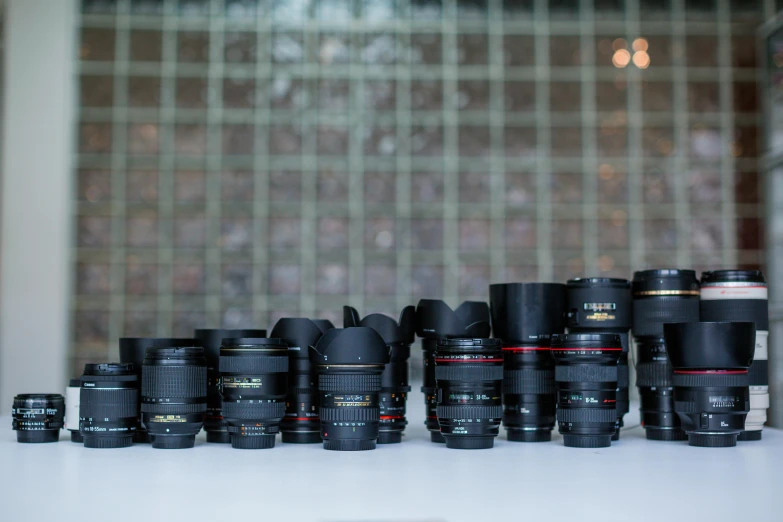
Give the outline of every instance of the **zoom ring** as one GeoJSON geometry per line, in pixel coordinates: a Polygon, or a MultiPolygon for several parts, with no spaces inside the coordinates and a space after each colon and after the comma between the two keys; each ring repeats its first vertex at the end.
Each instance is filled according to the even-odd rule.
{"type": "Polygon", "coordinates": [[[752,386],[769,386],[768,360],[754,360],[748,371],[749,385],[752,386]]]}
{"type": "Polygon", "coordinates": [[[322,422],[350,422],[354,421],[365,422],[379,422],[380,408],[364,407],[343,407],[339,408],[321,407],[319,411],[320,418],[322,422]]]}
{"type": "Polygon", "coordinates": [[[134,389],[83,389],[80,399],[80,410],[83,417],[96,419],[134,417],[138,416],[138,390],[134,389]]]}
{"type": "Polygon", "coordinates": [[[488,365],[485,363],[472,364],[468,363],[460,363],[457,365],[436,366],[435,370],[436,380],[473,382],[482,381],[500,380],[503,379],[503,367],[500,365],[488,365]]]}
{"type": "Polygon", "coordinates": [[[590,365],[582,364],[573,366],[559,365],[555,367],[555,380],[559,382],[618,382],[618,366],[590,365]]]}
{"type": "Polygon", "coordinates": [[[617,365],[617,372],[618,377],[617,379],[617,383],[618,388],[628,388],[629,384],[629,369],[627,364],[617,365]]]}
{"type": "Polygon", "coordinates": [[[203,366],[158,366],[144,365],[142,376],[142,396],[149,397],[183,398],[202,397],[207,397],[207,368],[203,366]]]}
{"type": "Polygon", "coordinates": [[[437,408],[437,417],[447,419],[493,419],[502,417],[503,410],[503,406],[465,406],[439,405],[437,408]]]}
{"type": "Polygon", "coordinates": [[[316,393],[315,387],[297,387],[293,388],[288,388],[287,392],[287,396],[300,395],[307,395],[316,393]]]}
{"type": "Polygon", "coordinates": [[[558,408],[556,414],[556,420],[560,422],[583,423],[590,423],[615,422],[617,419],[617,413],[616,409],[583,408],[570,409],[564,408],[558,408]]]}
{"type": "Polygon", "coordinates": [[[673,376],[673,383],[675,387],[744,387],[749,386],[749,376],[747,373],[737,374],[679,374],[675,373],[673,376]]]}
{"type": "Polygon", "coordinates": [[[220,373],[225,373],[247,375],[254,375],[270,373],[287,373],[289,366],[288,356],[241,356],[243,357],[220,356],[219,369],[220,373]]]}
{"type": "Polygon", "coordinates": [[[204,413],[207,409],[206,403],[190,404],[164,404],[166,403],[156,404],[142,403],[141,410],[143,413],[164,414],[174,414],[183,415],[195,413],[204,413]]]}
{"type": "Polygon", "coordinates": [[[633,303],[633,334],[637,337],[648,337],[663,338],[663,324],[681,322],[699,322],[699,299],[694,296],[687,297],[681,296],[660,296],[653,298],[634,298],[633,303]]]}
{"type": "Polygon", "coordinates": [[[503,394],[554,394],[556,390],[554,379],[554,372],[550,369],[545,370],[531,369],[522,369],[520,370],[505,370],[503,373],[503,394]]]}
{"type": "Polygon", "coordinates": [[[769,326],[768,313],[768,301],[763,299],[719,299],[717,300],[702,300],[700,306],[700,320],[706,322],[723,322],[727,321],[740,322],[755,322],[757,331],[767,331],[769,326]]]}
{"type": "Polygon", "coordinates": [[[223,401],[222,412],[224,418],[247,419],[255,420],[258,419],[273,419],[282,418],[285,414],[285,402],[264,402],[258,403],[223,401]]]}
{"type": "Polygon", "coordinates": [[[377,374],[370,375],[366,374],[320,374],[318,380],[318,390],[328,392],[350,390],[353,392],[375,392],[380,390],[381,386],[381,376],[377,374]]]}
{"type": "Polygon", "coordinates": [[[639,363],[636,368],[637,376],[636,386],[640,387],[673,387],[672,380],[673,369],[667,361],[666,363],[639,363]]]}

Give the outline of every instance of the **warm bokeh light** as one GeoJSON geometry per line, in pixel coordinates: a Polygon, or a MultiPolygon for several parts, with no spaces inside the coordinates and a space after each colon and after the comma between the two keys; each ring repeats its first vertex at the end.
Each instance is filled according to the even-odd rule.
{"type": "Polygon", "coordinates": [[[618,49],[614,54],[612,60],[613,65],[618,68],[622,68],[626,67],[629,63],[631,59],[631,54],[625,49],[618,49]]]}
{"type": "Polygon", "coordinates": [[[632,45],[632,49],[637,52],[643,51],[647,51],[648,49],[648,41],[644,38],[638,38],[634,40],[632,45]]]}
{"type": "Polygon", "coordinates": [[[603,164],[599,166],[599,175],[601,179],[606,181],[611,180],[614,176],[615,170],[613,166],[609,164],[603,164]]]}
{"type": "Polygon", "coordinates": [[[645,69],[649,67],[650,63],[650,59],[649,54],[645,51],[639,51],[633,54],[633,61],[636,66],[641,69],[645,69]]]}
{"type": "Polygon", "coordinates": [[[624,50],[627,48],[627,43],[625,39],[621,38],[616,38],[613,42],[612,46],[615,51],[624,50]]]}

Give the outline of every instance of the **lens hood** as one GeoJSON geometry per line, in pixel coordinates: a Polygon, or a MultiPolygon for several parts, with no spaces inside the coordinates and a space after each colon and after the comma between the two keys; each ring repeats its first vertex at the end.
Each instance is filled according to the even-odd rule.
{"type": "Polygon", "coordinates": [[[355,308],[348,306],[344,306],[343,310],[344,314],[344,328],[363,327],[368,327],[374,329],[382,338],[386,344],[396,344],[398,343],[409,344],[413,343],[415,339],[415,325],[416,311],[414,306],[407,306],[401,311],[399,322],[386,315],[377,313],[371,314],[361,319],[359,313],[355,308]]]}
{"type": "Polygon", "coordinates": [[[314,346],[324,332],[315,321],[307,318],[281,318],[275,325],[270,333],[270,337],[284,339],[289,347],[289,355],[298,358],[309,358],[309,347],[314,346]]]}
{"type": "Polygon", "coordinates": [[[664,335],[668,357],[674,370],[706,370],[747,369],[753,361],[755,346],[755,324],[751,322],[693,322],[689,323],[668,323],[664,325],[664,335]]]}
{"type": "Polygon", "coordinates": [[[203,346],[208,362],[208,367],[217,367],[219,359],[219,351],[223,339],[230,338],[262,338],[266,337],[266,329],[195,329],[194,334],[196,341],[195,346],[203,346]]]}
{"type": "Polygon", "coordinates": [[[507,283],[489,285],[492,326],[495,337],[508,341],[531,342],[547,340],[554,334],[563,332],[566,325],[565,315],[566,303],[565,285],[558,283],[507,283]]]}
{"type": "Polygon", "coordinates": [[[701,280],[702,284],[721,283],[755,283],[766,284],[766,281],[761,270],[745,270],[732,269],[728,270],[703,271],[701,280]]]}
{"type": "Polygon", "coordinates": [[[373,328],[365,327],[352,327],[354,328],[332,329],[327,331],[309,351],[310,362],[315,365],[386,365],[390,360],[390,352],[386,342],[373,328]]]}
{"type": "Polygon", "coordinates": [[[119,339],[120,349],[120,359],[122,363],[133,363],[139,373],[143,364],[147,349],[152,348],[187,347],[192,347],[195,343],[194,339],[190,338],[132,338],[128,337],[119,339]]]}
{"type": "Polygon", "coordinates": [[[420,300],[416,309],[416,332],[419,337],[433,339],[444,337],[458,337],[485,338],[489,337],[491,330],[489,305],[485,302],[473,301],[466,301],[453,311],[443,300],[429,299],[420,300]]]}
{"type": "Polygon", "coordinates": [[[329,320],[325,319],[312,319],[313,322],[320,328],[322,332],[326,332],[327,330],[334,329],[335,327],[333,323],[329,320]]]}

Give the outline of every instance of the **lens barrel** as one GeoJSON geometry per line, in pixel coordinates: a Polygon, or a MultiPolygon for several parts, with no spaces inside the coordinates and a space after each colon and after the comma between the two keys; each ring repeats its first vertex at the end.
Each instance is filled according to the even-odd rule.
{"type": "Polygon", "coordinates": [[[483,338],[469,339],[440,339],[437,344],[435,359],[438,422],[448,448],[459,449],[487,449],[493,447],[495,438],[498,434],[503,412],[501,392],[501,384],[503,377],[503,360],[500,340],[483,338]]]}
{"type": "Polygon", "coordinates": [[[195,438],[204,424],[207,406],[207,367],[203,347],[172,347],[170,348],[151,348],[146,353],[142,373],[142,422],[150,435],[153,448],[166,449],[192,448],[195,443],[195,438]]]}
{"type": "Polygon", "coordinates": [[[666,347],[664,339],[655,339],[643,338],[638,340],[636,344],[637,354],[636,372],[640,399],[640,407],[641,425],[645,428],[647,440],[670,441],[680,441],[687,440],[687,435],[682,431],[679,418],[674,409],[674,391],[672,377],[673,372],[666,353],[666,347]]]}
{"type": "Polygon", "coordinates": [[[81,379],[79,425],[85,448],[124,448],[132,445],[134,435],[138,426],[139,394],[137,370],[132,363],[103,363],[99,364],[86,364],[81,379]]]}
{"type": "Polygon", "coordinates": [[[620,336],[615,334],[569,333],[553,336],[551,342],[551,351],[556,363],[555,374],[557,389],[557,417],[559,432],[563,435],[565,447],[586,448],[598,448],[609,447],[616,430],[617,412],[616,408],[618,371],[617,364],[623,348],[620,336]]]}
{"type": "Polygon", "coordinates": [[[17,431],[17,443],[42,443],[57,442],[59,438],[59,430],[64,426],[65,410],[65,401],[63,396],[59,394],[19,394],[14,397],[11,413],[12,417],[12,429],[17,431]]]}
{"type": "Polygon", "coordinates": [[[66,407],[65,420],[65,428],[70,431],[70,437],[72,442],[83,443],[83,438],[79,430],[79,407],[81,388],[81,383],[80,379],[71,379],[65,393],[65,403],[66,407]]]}

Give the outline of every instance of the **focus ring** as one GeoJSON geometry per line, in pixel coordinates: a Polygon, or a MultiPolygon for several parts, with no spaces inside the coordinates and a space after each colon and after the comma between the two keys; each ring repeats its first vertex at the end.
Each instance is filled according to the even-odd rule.
{"type": "Polygon", "coordinates": [[[574,409],[558,408],[556,414],[556,419],[560,422],[583,423],[596,423],[609,422],[614,423],[617,419],[617,412],[615,408],[610,409],[588,408],[578,408],[574,409]]]}
{"type": "Polygon", "coordinates": [[[637,298],[633,299],[633,335],[637,337],[648,337],[663,338],[663,324],[679,322],[699,322],[699,296],[660,296],[656,297],[637,298]]]}
{"type": "Polygon", "coordinates": [[[277,356],[269,356],[260,355],[256,356],[221,356],[219,362],[219,369],[220,373],[242,374],[255,375],[269,373],[277,373],[288,372],[289,363],[287,355],[277,356]]]}
{"type": "Polygon", "coordinates": [[[629,384],[629,369],[627,364],[617,365],[617,383],[618,388],[628,388],[629,384]]]}
{"type": "Polygon", "coordinates": [[[488,365],[485,363],[472,364],[468,363],[458,363],[455,365],[439,365],[435,367],[436,381],[465,381],[470,382],[499,380],[503,379],[504,372],[501,364],[494,364],[488,365]]]}
{"type": "Polygon", "coordinates": [[[145,413],[183,415],[194,413],[205,413],[207,409],[206,403],[194,404],[164,404],[166,403],[156,404],[142,403],[141,407],[141,411],[145,413]]]}
{"type": "Polygon", "coordinates": [[[736,374],[679,374],[675,373],[673,376],[673,383],[675,387],[713,387],[717,386],[724,387],[744,387],[749,386],[749,377],[748,373],[736,374]]]}
{"type": "Polygon", "coordinates": [[[749,369],[748,374],[750,386],[769,386],[768,360],[754,360],[749,369]]]}
{"type": "Polygon", "coordinates": [[[502,418],[503,406],[465,406],[439,405],[437,408],[437,417],[447,419],[487,419],[502,418]]]}
{"type": "Polygon", "coordinates": [[[207,368],[203,366],[168,366],[144,365],[142,376],[142,396],[147,397],[182,398],[207,397],[207,368]]]}
{"type": "Polygon", "coordinates": [[[503,394],[555,394],[554,372],[550,369],[545,370],[531,369],[523,369],[519,370],[505,370],[503,373],[503,394]]]}
{"type": "Polygon", "coordinates": [[[80,396],[80,416],[86,418],[95,418],[93,419],[135,417],[138,415],[138,390],[134,389],[102,389],[82,388],[80,396]]]}
{"type": "Polygon", "coordinates": [[[667,362],[665,363],[639,363],[636,368],[637,374],[637,387],[672,387],[672,375],[673,371],[670,364],[667,362]]]}
{"type": "Polygon", "coordinates": [[[559,365],[555,367],[555,380],[559,382],[618,382],[618,366],[612,366],[590,365],[582,364],[573,366],[559,365]]]}
{"type": "Polygon", "coordinates": [[[380,412],[380,408],[362,407],[346,407],[340,408],[320,407],[319,412],[320,418],[322,422],[350,422],[354,421],[373,422],[379,421],[380,412]]]}
{"type": "Polygon", "coordinates": [[[222,414],[224,418],[249,419],[267,419],[282,418],[285,414],[285,403],[281,402],[269,402],[253,403],[245,402],[223,401],[222,414]]]}
{"type": "Polygon", "coordinates": [[[365,374],[320,374],[318,380],[318,390],[328,392],[349,390],[352,392],[375,392],[380,390],[381,386],[381,376],[376,374],[371,375],[365,374]]]}
{"type": "Polygon", "coordinates": [[[766,299],[710,299],[700,301],[700,320],[707,322],[722,322],[726,321],[747,322],[755,322],[757,330],[765,331],[768,330],[769,321],[768,302],[766,299]]]}

